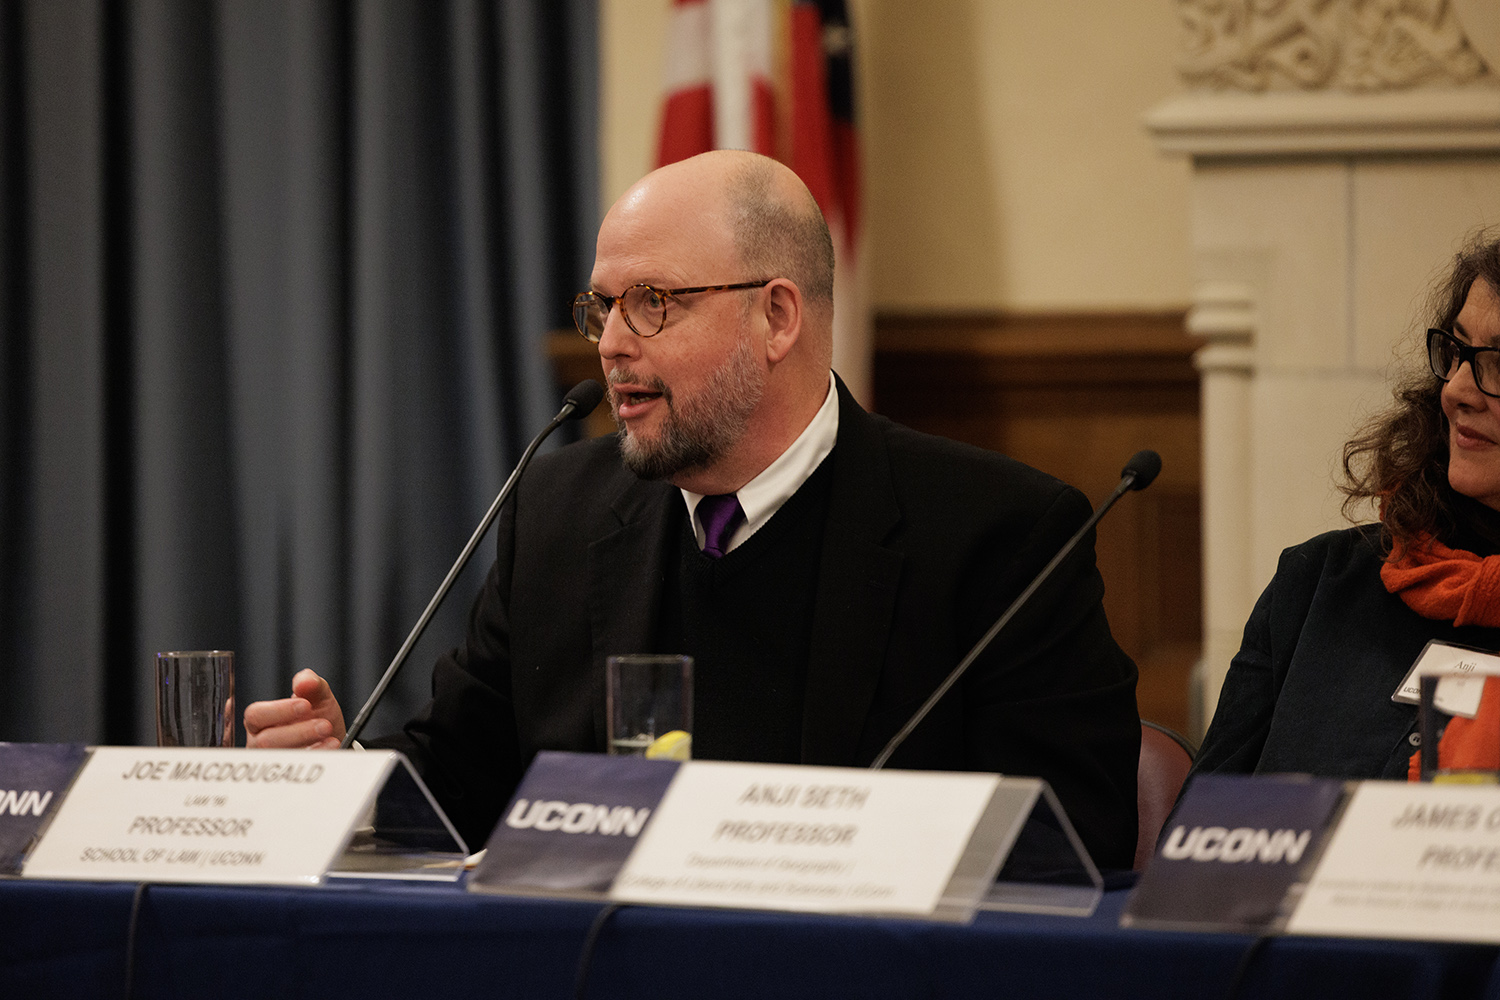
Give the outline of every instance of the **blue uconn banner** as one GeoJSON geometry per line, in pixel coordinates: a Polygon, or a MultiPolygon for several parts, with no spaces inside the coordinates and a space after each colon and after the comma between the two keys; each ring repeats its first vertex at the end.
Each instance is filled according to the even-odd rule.
{"type": "Polygon", "coordinates": [[[1343,781],[1295,776],[1202,775],[1193,781],[1164,830],[1155,853],[1121,919],[1122,925],[1252,931],[1265,929],[1286,916],[1282,904],[1292,886],[1307,880],[1344,789],[1343,781]]]}
{"type": "Polygon", "coordinates": [[[87,748],[81,744],[29,744],[0,742],[0,874],[17,875],[34,840],[47,818],[54,812],[72,780],[87,756],[87,748]]]}
{"type": "Polygon", "coordinates": [[[630,757],[543,751],[536,756],[487,843],[485,857],[469,882],[472,888],[494,892],[537,893],[600,893],[608,891],[656,810],[679,766],[676,762],[630,757]]]}

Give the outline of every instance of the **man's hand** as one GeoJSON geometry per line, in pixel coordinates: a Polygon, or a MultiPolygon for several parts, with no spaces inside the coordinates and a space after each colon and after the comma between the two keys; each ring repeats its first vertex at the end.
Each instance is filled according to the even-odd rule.
{"type": "Polygon", "coordinates": [[[247,748],[288,748],[333,749],[340,746],[346,731],[342,712],[326,681],[310,669],[303,669],[295,675],[292,682],[293,694],[290,698],[252,703],[244,711],[244,723],[247,734],[247,748]]]}

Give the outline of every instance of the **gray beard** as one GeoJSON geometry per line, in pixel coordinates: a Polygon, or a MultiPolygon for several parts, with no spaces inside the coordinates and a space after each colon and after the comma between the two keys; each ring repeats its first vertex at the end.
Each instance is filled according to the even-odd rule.
{"type": "Polygon", "coordinates": [[[756,365],[749,339],[742,337],[734,352],[713,373],[698,399],[676,403],[670,389],[659,379],[643,380],[633,377],[627,369],[616,369],[609,381],[637,382],[661,394],[669,411],[656,440],[646,442],[629,433],[624,422],[618,417],[618,400],[612,387],[609,392],[619,431],[620,449],[624,465],[639,478],[650,480],[669,479],[685,471],[709,467],[745,435],[748,420],[764,395],[765,373],[756,365]]]}

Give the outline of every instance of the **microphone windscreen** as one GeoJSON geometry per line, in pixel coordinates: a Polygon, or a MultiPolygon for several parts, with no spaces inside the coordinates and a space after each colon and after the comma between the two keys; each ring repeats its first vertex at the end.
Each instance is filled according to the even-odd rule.
{"type": "Polygon", "coordinates": [[[570,420],[580,419],[591,413],[604,398],[605,390],[597,380],[587,379],[574,386],[565,396],[564,403],[573,403],[574,409],[566,417],[570,420]]]}
{"type": "Polygon", "coordinates": [[[1121,473],[1122,477],[1134,474],[1134,481],[1130,484],[1129,489],[1138,491],[1144,489],[1152,483],[1161,470],[1161,457],[1153,450],[1146,449],[1136,453],[1126,464],[1121,473]]]}

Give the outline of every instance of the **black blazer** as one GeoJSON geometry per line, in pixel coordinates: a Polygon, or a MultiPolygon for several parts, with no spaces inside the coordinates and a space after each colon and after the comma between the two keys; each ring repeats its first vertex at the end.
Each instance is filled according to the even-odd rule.
{"type": "MultiPolygon", "coordinates": [[[[839,383],[840,417],[830,507],[824,531],[803,713],[803,763],[865,766],[1090,512],[1078,491],[1004,456],[915,432],[863,411],[839,383]]],[[[435,666],[432,701],[399,737],[372,742],[401,749],[413,759],[466,839],[476,845],[486,838],[530,759],[538,749],[605,750],[603,663],[608,654],[651,651],[671,526],[683,500],[669,483],[641,481],[621,466],[613,437],[575,444],[535,461],[500,520],[496,562],[473,608],[466,641],[435,666]]],[[[1112,640],[1101,604],[1103,588],[1090,544],[1083,544],[892,758],[891,767],[991,771],[1048,778],[1100,867],[1130,867],[1136,833],[1135,779],[1139,740],[1134,665],[1112,640]]]]}
{"type": "Polygon", "coordinates": [[[1378,525],[1328,532],[1283,552],[1276,575],[1259,599],[1245,627],[1242,645],[1229,668],[1215,714],[1191,773],[1300,773],[1352,779],[1378,778],[1406,780],[1410,757],[1416,750],[1417,711],[1414,705],[1391,702],[1391,697],[1429,639],[1492,650],[1500,647],[1500,630],[1425,619],[1387,591],[1378,576],[1382,562],[1378,525]]]}

